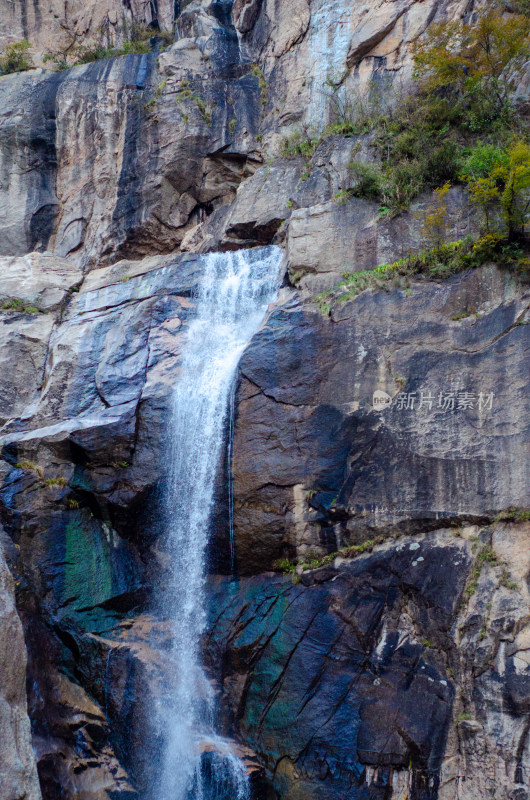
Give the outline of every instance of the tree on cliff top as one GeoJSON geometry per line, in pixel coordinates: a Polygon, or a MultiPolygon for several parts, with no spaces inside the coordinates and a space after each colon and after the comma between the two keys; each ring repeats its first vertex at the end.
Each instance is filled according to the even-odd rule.
{"type": "Polygon", "coordinates": [[[430,28],[425,39],[416,45],[414,55],[415,70],[414,75],[421,89],[429,95],[436,95],[450,104],[457,104],[457,108],[472,119],[476,116],[485,121],[507,116],[510,112],[509,104],[513,77],[530,57],[530,18],[522,14],[507,16],[493,10],[482,16],[470,26],[460,22],[439,23],[430,28]]]}

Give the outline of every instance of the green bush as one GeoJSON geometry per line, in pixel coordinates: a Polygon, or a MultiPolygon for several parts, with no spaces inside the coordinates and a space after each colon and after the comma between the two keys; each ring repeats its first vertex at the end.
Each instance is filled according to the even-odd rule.
{"type": "Polygon", "coordinates": [[[97,46],[93,48],[81,46],[76,51],[74,65],[78,65],[90,63],[107,58],[109,58],[120,54],[118,50],[114,48],[108,48],[101,46],[97,46]]]}
{"type": "Polygon", "coordinates": [[[30,44],[26,39],[19,42],[7,45],[4,49],[0,58],[0,74],[4,75],[28,70],[33,68],[33,63],[29,52],[30,48],[30,44]]]}
{"type": "Polygon", "coordinates": [[[296,568],[296,563],[291,561],[286,558],[282,558],[276,560],[272,565],[274,570],[280,572],[284,574],[291,574],[295,572],[296,568]]]}
{"type": "Polygon", "coordinates": [[[379,197],[381,193],[382,181],[382,175],[377,165],[354,160],[348,165],[355,183],[350,191],[353,196],[362,197],[373,200],[379,197]]]}
{"type": "Polygon", "coordinates": [[[74,49],[68,48],[64,51],[49,52],[43,57],[45,62],[51,61],[57,70],[67,69],[72,66],[90,63],[103,59],[125,55],[150,53],[151,47],[151,39],[158,36],[165,48],[175,41],[173,32],[154,28],[144,23],[133,22],[132,25],[126,26],[121,31],[126,38],[121,47],[106,47],[102,45],[80,45],[74,49]]]}
{"type": "Polygon", "coordinates": [[[397,210],[405,210],[410,204],[426,187],[423,161],[414,159],[408,161],[404,160],[390,166],[387,170],[381,198],[382,202],[397,210]]]}
{"type": "Polygon", "coordinates": [[[485,143],[478,141],[476,145],[469,150],[465,158],[463,165],[463,173],[467,179],[469,177],[475,180],[489,177],[497,165],[507,163],[509,159],[504,149],[493,143],[485,143]]]}
{"type": "Polygon", "coordinates": [[[39,308],[19,298],[10,298],[1,302],[0,309],[6,311],[12,311],[26,314],[35,315],[41,313],[39,308]]]}
{"type": "Polygon", "coordinates": [[[491,145],[477,144],[470,152],[464,164],[462,177],[468,184],[471,200],[483,210],[487,232],[491,227],[491,209],[499,206],[506,228],[508,239],[513,240],[523,236],[530,213],[530,146],[523,138],[515,138],[505,149],[491,145]]]}
{"type": "Polygon", "coordinates": [[[120,54],[126,55],[131,54],[144,54],[150,52],[150,48],[151,49],[149,40],[145,41],[125,40],[120,50],[120,54]]]}
{"type": "Polygon", "coordinates": [[[70,66],[67,59],[66,54],[62,53],[56,53],[49,51],[43,57],[43,62],[46,63],[51,61],[54,66],[56,71],[60,71],[64,70],[69,69],[70,66]]]}
{"type": "Polygon", "coordinates": [[[468,150],[482,145],[484,150],[475,152],[473,169],[488,161],[488,147],[494,153],[507,147],[513,134],[519,132],[522,143],[519,148],[517,168],[503,178],[504,186],[519,184],[518,199],[513,202],[504,190],[495,198],[511,232],[524,229],[525,213],[522,202],[526,177],[522,147],[527,137],[524,119],[517,117],[511,101],[514,76],[530,56],[530,20],[528,16],[530,0],[509,0],[504,6],[517,14],[505,15],[499,7],[489,10],[469,25],[459,21],[432,25],[416,45],[414,55],[416,88],[411,96],[398,97],[392,87],[372,87],[367,97],[345,96],[338,82],[329,81],[331,110],[336,120],[318,136],[313,133],[296,133],[284,141],[282,152],[284,156],[303,156],[309,161],[324,138],[336,134],[348,136],[375,132],[374,146],[381,162],[380,170],[370,167],[365,175],[354,160],[355,181],[352,187],[343,191],[338,199],[343,200],[352,195],[377,199],[390,214],[404,210],[422,193],[462,179],[463,174],[471,174],[468,150]]]}
{"type": "Polygon", "coordinates": [[[311,136],[306,132],[297,131],[290,136],[283,139],[281,146],[281,155],[286,158],[300,156],[308,159],[312,158],[316,149],[322,140],[320,137],[311,136]]]}
{"type": "Polygon", "coordinates": [[[530,20],[523,14],[506,16],[501,11],[490,9],[468,25],[460,21],[440,23],[430,26],[426,36],[417,41],[414,57],[415,65],[415,77],[423,91],[438,98],[463,117],[464,127],[466,114],[484,125],[487,117],[505,120],[510,114],[511,83],[513,71],[521,68],[530,56],[530,20]],[[473,110],[478,107],[479,115],[473,114],[473,110]]]}

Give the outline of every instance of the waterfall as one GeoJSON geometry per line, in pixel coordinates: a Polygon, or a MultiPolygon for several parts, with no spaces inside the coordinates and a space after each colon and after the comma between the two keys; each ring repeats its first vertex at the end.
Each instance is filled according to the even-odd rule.
{"type": "Polygon", "coordinates": [[[281,249],[274,247],[212,255],[205,256],[205,270],[196,294],[196,315],[190,323],[182,357],[181,371],[174,392],[167,434],[168,476],[164,513],[170,565],[168,584],[162,593],[163,610],[171,621],[172,630],[170,690],[160,701],[159,715],[166,745],[160,772],[160,784],[152,795],[159,800],[247,800],[248,783],[241,763],[224,740],[215,733],[213,691],[201,666],[200,639],[206,620],[205,581],[208,538],[216,478],[222,457],[229,408],[239,361],[244,349],[263,321],[268,304],[274,300],[279,286],[281,249]]]}

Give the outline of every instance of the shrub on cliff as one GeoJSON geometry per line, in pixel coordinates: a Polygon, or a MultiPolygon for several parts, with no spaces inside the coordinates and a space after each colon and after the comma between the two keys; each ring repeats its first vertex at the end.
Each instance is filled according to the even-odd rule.
{"type": "Polygon", "coordinates": [[[52,62],[56,70],[63,70],[78,65],[90,63],[103,59],[133,54],[145,54],[150,52],[155,43],[159,50],[167,47],[174,42],[174,33],[168,30],[164,30],[139,22],[135,22],[123,27],[121,32],[125,39],[120,47],[116,46],[106,46],[94,43],[86,44],[76,44],[76,39],[70,42],[67,47],[61,50],[47,52],[44,57],[44,62],[52,62]]]}
{"type": "Polygon", "coordinates": [[[436,100],[438,110],[447,119],[460,127],[474,131],[488,129],[492,123],[508,120],[512,114],[510,101],[513,76],[530,57],[530,19],[524,14],[505,16],[493,10],[481,16],[474,24],[467,25],[461,22],[440,23],[429,28],[425,37],[416,45],[414,53],[414,77],[425,96],[436,100]]]}
{"type": "Polygon", "coordinates": [[[30,45],[27,40],[23,40],[13,44],[7,45],[4,49],[0,58],[0,74],[4,75],[28,70],[33,68],[33,64],[32,59],[29,53],[30,45]]]}
{"type": "Polygon", "coordinates": [[[499,207],[506,226],[508,238],[512,240],[524,234],[530,211],[530,145],[520,138],[515,138],[508,148],[501,148],[494,145],[478,143],[470,152],[465,162],[462,177],[467,183],[472,201],[483,210],[487,233],[492,227],[492,212],[499,207]]]}
{"type": "Polygon", "coordinates": [[[377,144],[385,166],[387,191],[384,201],[397,211],[404,208],[423,190],[440,186],[446,182],[459,180],[467,147],[474,144],[478,135],[488,137],[490,141],[504,146],[512,131],[522,127],[511,102],[513,77],[530,56],[530,20],[524,15],[505,17],[497,11],[490,11],[470,26],[460,22],[441,23],[430,28],[424,40],[416,45],[414,57],[417,92],[402,102],[394,118],[380,128],[377,144]],[[411,175],[408,191],[403,184],[403,175],[411,175]]]}
{"type": "Polygon", "coordinates": [[[80,46],[76,51],[74,65],[84,64],[89,63],[118,55],[118,51],[114,48],[108,48],[101,46],[97,46],[92,48],[84,46],[80,46]]]}
{"type": "MultiPolygon", "coordinates": [[[[530,20],[525,13],[507,15],[497,8],[484,14],[472,23],[446,22],[431,26],[414,48],[414,76],[417,90],[407,96],[393,96],[393,108],[388,100],[394,90],[386,86],[384,104],[377,86],[362,103],[341,97],[338,86],[332,86],[331,106],[336,116],[336,124],[327,127],[321,136],[296,134],[284,142],[283,156],[303,155],[309,162],[323,138],[333,134],[358,135],[371,131],[381,166],[364,166],[352,160],[352,183],[339,194],[341,200],[351,196],[378,199],[389,213],[399,213],[423,192],[462,180],[468,150],[476,145],[479,137],[487,144],[507,151],[514,134],[518,132],[521,139],[519,157],[524,159],[522,148],[527,135],[525,121],[518,116],[512,102],[512,89],[518,72],[530,56],[530,20]]],[[[501,203],[510,235],[523,227],[524,188],[516,191],[518,199],[511,203],[500,188],[491,196],[491,202],[501,203]]],[[[524,165],[519,163],[518,181],[524,165]]]]}

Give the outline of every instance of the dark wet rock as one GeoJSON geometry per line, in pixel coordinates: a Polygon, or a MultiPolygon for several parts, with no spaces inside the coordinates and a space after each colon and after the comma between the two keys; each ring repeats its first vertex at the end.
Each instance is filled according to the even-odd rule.
{"type": "MultiPolygon", "coordinates": [[[[466,520],[486,522],[501,508],[525,503],[522,462],[512,456],[524,438],[522,353],[525,285],[492,266],[445,282],[414,281],[410,291],[368,292],[326,316],[288,289],[242,360],[233,461],[238,565],[241,574],[268,570],[278,556],[303,557],[335,551],[345,543],[415,531],[423,536],[388,544],[355,562],[337,562],[288,578],[261,575],[238,584],[220,581],[215,592],[216,620],[206,638],[213,679],[220,681],[224,697],[222,729],[242,744],[263,798],[273,784],[284,798],[339,797],[351,783],[359,797],[384,796],[389,786],[415,786],[413,797],[432,800],[435,783],[425,795],[425,774],[453,782],[451,769],[464,772],[462,751],[472,760],[486,743],[507,768],[506,787],[513,786],[512,736],[525,754],[526,629],[524,609],[528,570],[521,525],[497,527],[494,533],[473,528],[461,539],[449,533],[429,535],[443,516],[461,526],[466,520]],[[453,374],[476,377],[471,391],[493,391],[499,402],[479,427],[462,409],[452,425],[435,409],[429,424],[413,413],[390,408],[377,415],[370,407],[375,386],[398,395],[403,377],[415,392],[430,380],[442,391],[453,374]],[[477,547],[494,547],[499,560],[485,565],[472,600],[459,605],[477,547]],[[492,744],[499,713],[505,730],[498,746],[492,744]],[[461,713],[472,714],[467,726],[456,723],[461,713]],[[322,729],[324,706],[334,713],[322,729]],[[444,479],[430,477],[435,462],[444,479]]],[[[168,638],[163,622],[144,616],[154,587],[164,576],[158,496],[163,484],[163,426],[203,257],[183,254],[123,262],[88,273],[78,292],[68,293],[69,278],[48,315],[53,322],[41,352],[34,341],[36,366],[45,377],[2,429],[2,516],[17,551],[18,600],[29,643],[30,708],[42,785],[50,799],[62,784],[70,797],[83,788],[90,800],[108,800],[109,791],[125,798],[150,784],[163,738],[152,710],[167,671],[163,660],[168,638]],[[73,713],[78,696],[82,715],[73,713]]],[[[227,568],[226,481],[220,471],[213,569],[227,568]]]]}
{"type": "MultiPolygon", "coordinates": [[[[292,577],[248,579],[238,584],[218,583],[214,590],[208,652],[219,671],[226,698],[244,739],[256,750],[280,796],[287,798],[311,798],[374,797],[372,786],[384,780],[387,785],[392,773],[411,769],[414,782],[428,784],[440,771],[454,698],[454,686],[446,673],[457,653],[450,636],[471,561],[464,540],[427,538],[389,546],[369,556],[330,569],[320,581],[318,569],[309,585],[293,582],[292,577]],[[369,776],[378,773],[377,781],[369,776]]],[[[426,789],[425,797],[436,797],[435,791],[426,789]]]]}
{"type": "Polygon", "coordinates": [[[451,529],[386,543],[353,561],[338,558],[331,566],[292,576],[261,576],[236,582],[218,581],[211,586],[211,621],[206,645],[212,671],[222,685],[225,713],[238,724],[241,737],[254,748],[281,798],[402,798],[457,798],[459,785],[466,784],[469,798],[495,791],[508,799],[524,779],[528,733],[524,688],[528,675],[527,578],[530,565],[526,548],[529,524],[499,525],[480,534],[496,555],[492,561],[477,560],[478,527],[451,529]]]}
{"type": "Polygon", "coordinates": [[[335,306],[329,318],[310,305],[290,300],[277,308],[247,350],[242,361],[235,443],[234,480],[237,552],[242,573],[269,569],[274,559],[316,551],[326,553],[389,531],[418,530],[441,518],[488,519],[504,507],[527,505],[527,479],[524,451],[528,437],[526,415],[519,415],[527,401],[525,385],[528,326],[520,324],[528,310],[527,285],[493,268],[486,268],[437,284],[427,281],[414,282],[410,288],[364,293],[348,303],[335,306]],[[372,405],[375,390],[385,391],[394,402],[379,414],[372,405]],[[452,392],[455,400],[454,410],[443,408],[443,398],[452,392]],[[415,406],[407,409],[409,394],[415,406]]]}
{"type": "Polygon", "coordinates": [[[27,73],[3,78],[0,89],[3,120],[1,140],[3,180],[0,192],[0,207],[5,208],[5,232],[0,245],[0,255],[19,255],[35,249],[49,249],[85,268],[118,259],[176,250],[187,231],[218,206],[233,199],[238,185],[252,170],[259,101],[258,79],[250,74],[250,67],[232,74],[238,51],[222,39],[223,28],[215,17],[205,15],[213,23],[207,39],[213,50],[201,52],[193,38],[181,38],[174,48],[165,52],[106,59],[58,73],[27,73]],[[229,96],[226,91],[226,80],[233,80],[229,96]],[[231,119],[238,123],[232,131],[231,119]]]}

